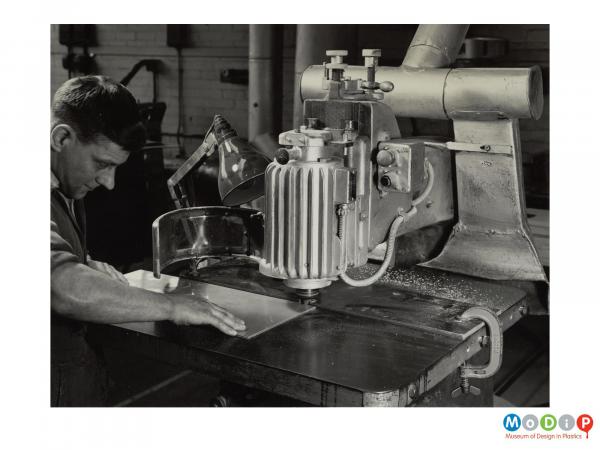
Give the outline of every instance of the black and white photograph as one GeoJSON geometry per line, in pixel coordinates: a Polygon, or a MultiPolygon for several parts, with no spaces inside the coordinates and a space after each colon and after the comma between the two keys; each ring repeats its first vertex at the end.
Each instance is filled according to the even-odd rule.
{"type": "Polygon", "coordinates": [[[51,82],[53,94],[51,128],[51,406],[324,406],[358,407],[381,406],[549,406],[549,25],[324,25],[78,25],[51,25],[51,82]]]}
{"type": "Polygon", "coordinates": [[[12,5],[0,32],[3,96],[3,250],[2,403],[4,416],[0,448],[69,450],[214,448],[299,450],[420,447],[450,449],[476,445],[488,448],[596,447],[598,414],[596,265],[597,123],[597,26],[593,10],[577,2],[559,7],[510,0],[495,5],[465,0],[423,3],[225,2],[46,2],[26,0],[12,5]],[[50,220],[50,257],[48,261],[47,215],[50,220]]]}

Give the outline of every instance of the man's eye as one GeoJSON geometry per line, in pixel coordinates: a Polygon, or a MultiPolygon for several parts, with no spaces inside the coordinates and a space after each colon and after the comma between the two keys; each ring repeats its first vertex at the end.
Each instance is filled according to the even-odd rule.
{"type": "Polygon", "coordinates": [[[108,163],[99,161],[98,163],[97,161],[97,167],[101,170],[108,168],[111,165],[108,163]]]}

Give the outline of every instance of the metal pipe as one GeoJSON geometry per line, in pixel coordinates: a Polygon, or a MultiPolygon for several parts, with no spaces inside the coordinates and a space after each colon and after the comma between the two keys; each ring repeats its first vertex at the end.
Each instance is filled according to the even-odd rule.
{"type": "Polygon", "coordinates": [[[303,116],[303,108],[302,101],[300,97],[300,84],[303,72],[311,65],[318,63],[319,59],[323,59],[325,54],[318,44],[319,39],[324,36],[317,36],[317,32],[321,30],[321,35],[325,34],[325,29],[316,25],[297,24],[296,39],[294,93],[293,127],[298,127],[302,124],[303,116]]]}
{"type": "MultiPolygon", "coordinates": [[[[378,67],[375,76],[376,82],[391,81],[394,85],[394,91],[385,94],[383,101],[391,107],[397,117],[436,119],[474,118],[540,118],[543,111],[543,95],[541,69],[537,66],[526,68],[475,68],[457,69],[441,68],[453,62],[457,55],[469,25],[420,25],[417,31],[401,67],[378,67]]],[[[321,65],[308,67],[301,76],[300,100],[324,98],[327,93],[322,84],[323,69],[321,65]]],[[[367,79],[366,69],[362,66],[347,66],[344,77],[367,79]]]]}
{"type": "Polygon", "coordinates": [[[436,68],[447,67],[454,62],[459,52],[469,27],[469,25],[443,25],[420,25],[419,26],[408,49],[402,65],[415,68],[436,68]]]}
{"type": "MultiPolygon", "coordinates": [[[[418,69],[403,67],[378,67],[376,74],[376,82],[390,81],[395,85],[394,90],[385,94],[383,102],[391,107],[397,117],[436,119],[446,119],[458,117],[480,118],[489,113],[509,118],[539,118],[543,111],[543,100],[541,71],[538,65],[530,68],[518,68],[418,69]]],[[[327,93],[322,84],[323,66],[310,66],[302,76],[301,95],[302,99],[323,99],[327,93]]],[[[348,66],[344,73],[346,77],[366,79],[366,69],[362,66],[348,66]]]]}
{"type": "Polygon", "coordinates": [[[249,25],[249,77],[248,100],[249,104],[248,125],[248,139],[252,141],[261,134],[270,132],[274,129],[273,118],[274,102],[277,94],[273,92],[273,47],[274,25],[249,25]]]}
{"type": "Polygon", "coordinates": [[[480,68],[454,69],[449,72],[444,93],[444,106],[447,116],[451,118],[461,117],[470,111],[477,112],[500,112],[503,116],[513,118],[530,118],[539,119],[543,112],[543,95],[542,74],[539,65],[529,68],[520,69],[514,68],[480,68]]]}

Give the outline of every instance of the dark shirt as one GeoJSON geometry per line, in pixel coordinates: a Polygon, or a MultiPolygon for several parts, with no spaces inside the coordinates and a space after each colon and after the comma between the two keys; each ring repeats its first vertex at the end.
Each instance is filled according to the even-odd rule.
{"type": "MultiPolygon", "coordinates": [[[[86,339],[86,323],[64,317],[52,312],[51,317],[51,406],[101,406],[105,403],[108,380],[103,357],[101,351],[88,343],[86,339]]],[[[79,271],[86,270],[87,254],[85,243],[85,216],[82,201],[69,200],[59,190],[54,175],[51,191],[51,294],[52,298],[72,295],[69,289],[69,283],[58,283],[53,276],[60,271],[69,271],[75,280],[79,271]]]]}

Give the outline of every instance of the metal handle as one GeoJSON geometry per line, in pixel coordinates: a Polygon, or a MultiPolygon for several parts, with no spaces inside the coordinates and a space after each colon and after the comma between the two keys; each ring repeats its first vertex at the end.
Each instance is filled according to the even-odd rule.
{"type": "Polygon", "coordinates": [[[368,80],[369,81],[362,81],[360,87],[364,89],[371,90],[376,90],[378,89],[386,93],[391,92],[395,87],[393,83],[389,81],[376,82],[368,80]]]}
{"type": "Polygon", "coordinates": [[[476,366],[464,365],[461,369],[461,376],[469,378],[487,378],[493,376],[499,370],[502,360],[503,339],[502,330],[497,315],[490,309],[482,307],[473,307],[464,312],[462,316],[463,319],[480,319],[486,323],[489,333],[490,359],[486,366],[476,366]]]}

